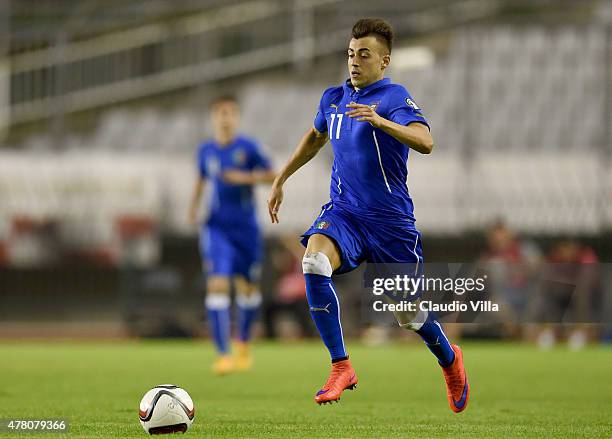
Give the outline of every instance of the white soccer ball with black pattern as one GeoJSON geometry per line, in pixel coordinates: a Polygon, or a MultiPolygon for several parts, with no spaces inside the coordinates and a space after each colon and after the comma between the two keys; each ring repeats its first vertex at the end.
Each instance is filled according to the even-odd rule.
{"type": "Polygon", "coordinates": [[[157,386],[146,393],[140,402],[139,413],[140,422],[146,432],[150,434],[167,434],[181,432],[186,432],[192,424],[194,418],[195,408],[192,400],[189,394],[183,389],[178,386],[169,384],[157,386]]]}

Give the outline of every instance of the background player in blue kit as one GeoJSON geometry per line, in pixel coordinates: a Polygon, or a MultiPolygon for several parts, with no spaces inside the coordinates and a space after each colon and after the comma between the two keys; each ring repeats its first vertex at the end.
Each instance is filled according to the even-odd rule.
{"type": "Polygon", "coordinates": [[[212,368],[216,373],[223,374],[238,370],[246,370],[251,367],[252,359],[249,345],[252,325],[261,302],[261,294],[258,287],[259,267],[262,250],[262,240],[256,216],[254,197],[254,185],[263,182],[272,182],[275,176],[268,159],[263,155],[256,141],[237,134],[239,119],[239,107],[235,97],[225,96],[217,99],[210,105],[214,132],[214,140],[203,143],[197,153],[198,175],[189,210],[189,218],[192,223],[197,223],[197,214],[205,184],[209,180],[212,186],[208,218],[202,228],[200,236],[200,249],[207,274],[207,293],[205,301],[210,330],[219,354],[212,368]],[[230,290],[233,281],[239,317],[235,359],[230,355],[230,290]]]}
{"type": "MultiPolygon", "coordinates": [[[[319,404],[338,400],[344,390],[355,388],[357,376],[351,364],[344,344],[338,298],[330,276],[352,270],[365,261],[372,263],[402,263],[419,264],[423,262],[420,234],[416,229],[412,201],[406,185],[408,148],[427,155],[434,147],[428,123],[410,95],[403,86],[393,83],[383,75],[391,60],[393,32],[389,24],[379,19],[361,19],[354,25],[348,52],[348,66],[350,77],[343,85],[327,89],[323,94],[314,123],[274,182],[269,199],[269,211],[272,222],[278,222],[278,211],[283,199],[283,184],[294,172],[313,158],[329,139],[334,153],[330,190],[330,202],[326,204],[310,229],[304,233],[302,243],[307,246],[303,261],[307,295],[313,320],[331,356],[332,368],[329,378],[314,397],[319,404]]],[[[463,364],[462,353],[458,346],[450,344],[439,323],[428,313],[396,314],[400,326],[417,332],[437,358],[444,374],[450,407],[455,412],[464,411],[469,398],[469,386],[463,364]]]]}

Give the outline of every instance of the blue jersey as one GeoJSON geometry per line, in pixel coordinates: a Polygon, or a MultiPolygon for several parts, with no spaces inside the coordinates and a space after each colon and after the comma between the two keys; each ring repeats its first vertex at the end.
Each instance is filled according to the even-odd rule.
{"type": "Polygon", "coordinates": [[[395,222],[401,220],[414,225],[413,203],[407,188],[407,163],[409,148],[391,136],[365,122],[350,118],[344,113],[352,109],[345,106],[351,102],[373,106],[379,116],[404,126],[416,122],[429,126],[426,120],[408,92],[403,86],[391,83],[390,79],[385,78],[357,91],[353,88],[349,80],[342,86],[329,88],[323,93],[313,125],[318,132],[328,132],[334,154],[330,191],[331,203],[359,216],[374,220],[395,222]]]}
{"type": "Polygon", "coordinates": [[[257,226],[254,197],[254,189],[252,185],[238,185],[225,182],[222,177],[224,172],[230,170],[252,171],[257,169],[266,170],[270,169],[270,162],[262,153],[260,148],[254,140],[239,135],[230,144],[222,146],[213,141],[203,143],[198,150],[198,169],[201,178],[209,180],[212,184],[212,193],[207,224],[220,227],[237,225],[242,226],[257,226]]]}

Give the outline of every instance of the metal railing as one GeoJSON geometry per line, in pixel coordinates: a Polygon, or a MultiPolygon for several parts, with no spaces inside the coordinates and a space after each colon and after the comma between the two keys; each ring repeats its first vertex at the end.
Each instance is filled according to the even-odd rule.
{"type": "MultiPolygon", "coordinates": [[[[351,2],[352,9],[339,0],[250,0],[159,23],[153,23],[73,42],[66,32],[59,31],[55,37],[55,44],[49,48],[16,55],[0,61],[0,127],[64,114],[178,89],[289,63],[297,63],[344,48],[353,20],[372,8],[365,2],[351,2]],[[10,93],[2,100],[2,90],[10,93]],[[2,102],[10,108],[2,110],[2,102]]],[[[382,0],[377,3],[378,12],[395,16],[398,34],[414,34],[442,27],[450,20],[457,22],[468,21],[495,13],[499,0],[467,0],[459,2],[437,1],[418,1],[399,6],[394,2],[382,0]]]]}

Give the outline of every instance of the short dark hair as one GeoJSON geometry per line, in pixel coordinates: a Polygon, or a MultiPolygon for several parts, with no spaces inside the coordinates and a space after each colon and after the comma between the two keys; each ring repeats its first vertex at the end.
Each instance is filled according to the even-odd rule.
{"type": "Polygon", "coordinates": [[[214,98],[210,101],[209,106],[211,108],[218,104],[226,102],[231,102],[235,104],[239,103],[237,98],[233,95],[229,94],[223,94],[225,95],[220,95],[214,98]]]}
{"type": "Polygon", "coordinates": [[[358,39],[369,35],[373,35],[378,39],[385,43],[390,53],[391,53],[394,36],[394,32],[392,26],[385,20],[377,18],[364,18],[357,21],[352,28],[352,38],[358,39]]]}

